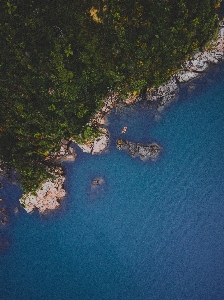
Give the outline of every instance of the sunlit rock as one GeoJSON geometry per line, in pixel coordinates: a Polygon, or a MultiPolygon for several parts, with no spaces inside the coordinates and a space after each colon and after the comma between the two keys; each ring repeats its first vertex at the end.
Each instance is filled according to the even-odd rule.
{"type": "Polygon", "coordinates": [[[59,199],[63,198],[66,195],[63,185],[65,178],[64,176],[60,175],[53,179],[49,179],[46,181],[42,183],[42,184],[33,195],[32,193],[24,194],[20,200],[21,205],[23,206],[26,211],[30,213],[31,212],[35,209],[37,209],[42,213],[43,213],[48,210],[53,210],[59,207],[60,206],[59,199]]]}

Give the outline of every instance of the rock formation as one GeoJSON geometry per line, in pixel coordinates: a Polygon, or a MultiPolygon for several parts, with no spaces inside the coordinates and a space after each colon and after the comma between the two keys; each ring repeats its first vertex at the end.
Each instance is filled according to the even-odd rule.
{"type": "Polygon", "coordinates": [[[108,147],[109,143],[109,131],[105,128],[100,128],[101,135],[94,140],[88,142],[84,144],[78,144],[78,145],[83,151],[83,152],[95,154],[98,154],[105,150],[108,147]]]}
{"type": "Polygon", "coordinates": [[[65,191],[63,187],[63,184],[66,178],[62,175],[57,174],[54,179],[49,179],[42,183],[42,185],[36,190],[35,194],[30,193],[26,194],[24,194],[20,200],[21,204],[28,213],[32,212],[33,210],[37,208],[41,213],[58,208],[60,204],[58,201],[66,195],[65,191]]]}
{"type": "Polygon", "coordinates": [[[126,140],[120,139],[118,139],[117,142],[116,146],[118,150],[125,150],[133,157],[140,157],[141,160],[149,159],[155,159],[158,155],[161,150],[161,147],[155,143],[154,143],[147,145],[142,145],[144,144],[130,142],[126,140]]]}

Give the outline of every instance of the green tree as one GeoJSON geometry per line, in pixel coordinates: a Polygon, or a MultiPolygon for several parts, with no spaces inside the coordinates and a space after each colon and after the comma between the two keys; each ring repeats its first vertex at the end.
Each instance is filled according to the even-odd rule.
{"type": "Polygon", "coordinates": [[[0,5],[0,38],[1,42],[0,67],[0,159],[11,163],[20,172],[24,190],[28,190],[35,186],[48,175],[45,170],[44,159],[49,153],[58,149],[60,139],[82,134],[84,139],[96,130],[85,127],[90,118],[99,107],[108,90],[119,91],[124,98],[129,92],[138,92],[144,88],[163,83],[179,66],[181,61],[194,52],[202,48],[215,32],[217,25],[216,8],[219,0],[157,0],[127,0],[91,0],[85,1],[63,0],[1,0],[0,5]]]}

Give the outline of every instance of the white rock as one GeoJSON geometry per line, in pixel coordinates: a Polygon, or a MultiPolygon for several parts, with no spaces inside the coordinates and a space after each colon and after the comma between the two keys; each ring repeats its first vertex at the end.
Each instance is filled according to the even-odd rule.
{"type": "Polygon", "coordinates": [[[100,153],[107,148],[109,142],[109,138],[106,136],[104,135],[102,136],[96,140],[94,141],[93,145],[92,154],[96,154],[100,153]]]}
{"type": "Polygon", "coordinates": [[[186,72],[183,71],[179,72],[176,76],[177,80],[180,82],[186,82],[190,80],[199,76],[199,73],[187,71],[186,72]]]}
{"type": "Polygon", "coordinates": [[[83,152],[87,153],[91,153],[92,151],[92,143],[87,143],[89,144],[79,144],[77,145],[81,148],[83,152]]]}

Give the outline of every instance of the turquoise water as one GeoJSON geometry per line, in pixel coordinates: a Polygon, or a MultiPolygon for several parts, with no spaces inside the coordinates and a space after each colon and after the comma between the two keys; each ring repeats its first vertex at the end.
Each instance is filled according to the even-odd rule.
{"type": "MultiPolygon", "coordinates": [[[[121,109],[108,116],[108,125],[111,135],[111,143],[107,152],[101,155],[92,156],[80,152],[75,162],[66,164],[67,179],[66,183],[67,195],[58,211],[45,216],[39,216],[38,213],[27,214],[21,209],[15,217],[11,212],[9,225],[1,229],[1,238],[8,242],[8,247],[0,256],[0,300],[75,299],[119,300],[126,299],[140,300],[145,299],[204,299],[223,299],[224,291],[224,158],[224,64],[210,69],[209,73],[197,80],[181,86],[179,99],[175,101],[161,113],[156,112],[155,108],[144,103],[121,109]],[[147,143],[155,141],[164,148],[156,161],[143,162],[139,159],[133,159],[126,153],[115,149],[115,142],[124,126],[129,126],[125,136],[130,141],[147,143]],[[91,188],[91,180],[100,177],[104,179],[104,184],[96,189],[91,188]]],[[[4,187],[0,191],[0,196],[16,203],[21,192],[19,186],[4,182],[4,187]]]]}

